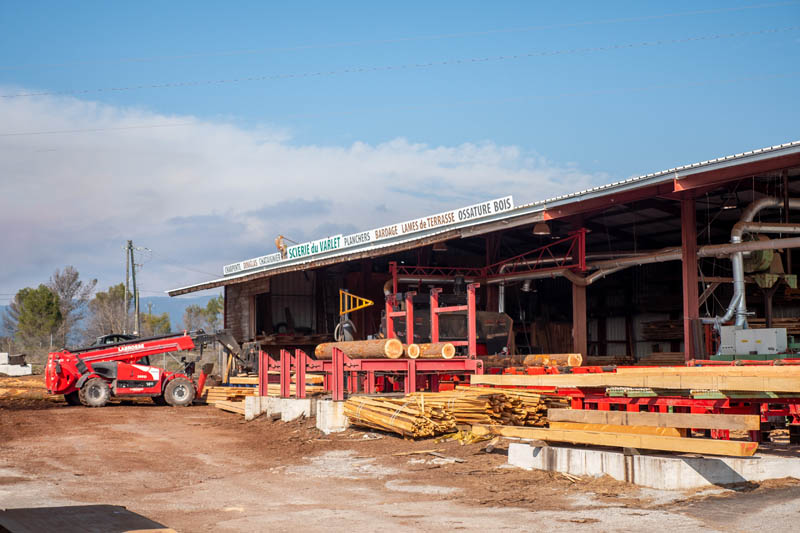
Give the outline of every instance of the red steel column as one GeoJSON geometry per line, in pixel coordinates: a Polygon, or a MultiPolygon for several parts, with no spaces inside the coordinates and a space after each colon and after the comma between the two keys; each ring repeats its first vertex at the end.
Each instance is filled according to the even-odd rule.
{"type": "Polygon", "coordinates": [[[693,323],[699,319],[699,304],[697,258],[697,238],[695,197],[687,195],[681,201],[682,254],[683,306],[684,328],[684,340],[685,360],[695,359],[696,355],[696,345],[693,332],[693,323]]]}
{"type": "Polygon", "coordinates": [[[579,285],[572,283],[573,325],[572,331],[573,337],[573,351],[582,355],[586,359],[588,352],[587,323],[586,286],[579,285]]]}
{"type": "Polygon", "coordinates": [[[300,399],[306,398],[306,378],[307,356],[304,350],[296,349],[294,359],[295,363],[296,397],[300,399]]]}

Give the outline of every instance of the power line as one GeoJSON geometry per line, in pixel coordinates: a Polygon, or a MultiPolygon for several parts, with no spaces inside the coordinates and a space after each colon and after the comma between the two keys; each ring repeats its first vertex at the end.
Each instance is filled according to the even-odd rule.
{"type": "Polygon", "coordinates": [[[3,98],[14,98],[40,96],[75,95],[98,93],[122,92],[149,89],[159,89],[275,80],[286,79],[296,79],[362,73],[430,68],[442,66],[453,66],[524,59],[526,58],[603,52],[637,48],[746,37],[799,30],[800,26],[781,27],[745,32],[704,35],[675,39],[649,41],[593,47],[538,51],[517,54],[496,56],[463,58],[439,61],[366,67],[353,67],[336,70],[286,74],[278,74],[225,79],[184,81],[153,84],[144,84],[122,87],[111,87],[63,91],[43,91],[0,95],[3,98]]]}
{"type": "MultiPolygon", "coordinates": [[[[425,109],[430,109],[434,107],[454,107],[472,105],[483,105],[512,103],[542,100],[554,100],[563,98],[593,96],[608,94],[635,92],[644,92],[668,88],[686,88],[701,87],[713,85],[722,85],[747,81],[789,78],[800,75],[800,71],[794,71],[777,74],[761,74],[723,79],[704,80],[689,82],[662,83],[643,86],[632,86],[581,91],[566,92],[550,95],[528,95],[523,97],[465,100],[448,100],[446,104],[435,106],[428,104],[361,107],[349,110],[285,115],[284,118],[292,119],[350,115],[370,111],[403,111],[425,109]]],[[[5,136],[16,136],[56,134],[90,133],[112,131],[120,129],[131,129],[127,128],[99,128],[29,132],[0,133],[0,137],[5,136]]],[[[136,128],[154,128],[166,126],[187,126],[199,123],[190,123],[154,125],[141,125],[136,128]]],[[[192,269],[172,263],[168,264],[194,272],[216,276],[218,275],[192,269]]]]}
{"type": "Polygon", "coordinates": [[[0,66],[0,71],[87,65],[145,62],[151,62],[163,60],[177,60],[210,57],[224,57],[240,55],[253,55],[274,52],[300,51],[305,50],[368,46],[409,42],[486,36],[499,34],[520,33],[556,29],[562,29],[598,25],[647,21],[688,16],[713,14],[798,5],[798,0],[733,7],[687,11],[635,17],[628,17],[532,26],[513,28],[504,28],[471,32],[448,33],[369,40],[299,45],[258,49],[229,50],[170,55],[138,57],[123,57],[104,60],[100,59],[82,60],[58,63],[35,64],[11,66],[0,66]]]}

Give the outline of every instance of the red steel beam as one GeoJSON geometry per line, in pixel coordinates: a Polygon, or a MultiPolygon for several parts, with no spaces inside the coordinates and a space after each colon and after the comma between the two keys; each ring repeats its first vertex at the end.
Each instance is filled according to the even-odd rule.
{"type": "Polygon", "coordinates": [[[685,361],[696,359],[697,345],[693,324],[699,319],[699,307],[697,253],[696,207],[694,195],[688,194],[681,201],[682,268],[683,298],[684,344],[685,361]]]}

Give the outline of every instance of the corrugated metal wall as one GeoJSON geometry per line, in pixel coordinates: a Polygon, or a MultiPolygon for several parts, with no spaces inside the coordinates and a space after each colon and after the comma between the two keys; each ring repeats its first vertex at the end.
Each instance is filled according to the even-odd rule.
{"type": "MultiPolygon", "coordinates": [[[[655,352],[671,352],[671,341],[657,341],[643,340],[643,323],[652,321],[669,320],[669,313],[642,313],[633,315],[633,333],[635,344],[635,357],[639,359],[655,352]]],[[[602,352],[597,355],[620,356],[627,355],[627,343],[609,341],[626,341],[626,318],[621,316],[614,316],[605,318],[605,338],[607,342],[605,350],[599,347],[602,352]]],[[[589,319],[588,324],[588,340],[595,343],[599,339],[598,330],[600,321],[596,319],[589,319]]],[[[800,306],[796,310],[800,315],[800,306]]],[[[597,349],[592,346],[592,353],[597,349]]]]}

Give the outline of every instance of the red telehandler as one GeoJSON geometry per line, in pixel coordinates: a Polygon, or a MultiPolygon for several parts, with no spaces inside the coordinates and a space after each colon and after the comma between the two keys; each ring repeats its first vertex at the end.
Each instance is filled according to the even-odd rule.
{"type": "Polygon", "coordinates": [[[147,338],[127,338],[117,335],[124,340],[107,344],[102,343],[82,348],[49,353],[45,374],[46,386],[50,394],[62,394],[70,405],[82,404],[89,407],[103,407],[112,397],[136,397],[149,396],[158,405],[188,406],[201,394],[207,377],[213,369],[213,363],[204,365],[196,384],[192,379],[199,356],[193,361],[187,362],[185,357],[180,358],[184,366],[182,371],[172,372],[150,364],[149,357],[159,354],[199,348],[201,352],[204,346],[218,340],[225,350],[237,356],[240,348],[233,338],[225,331],[208,335],[201,330],[193,333],[185,332],[147,338]]]}

